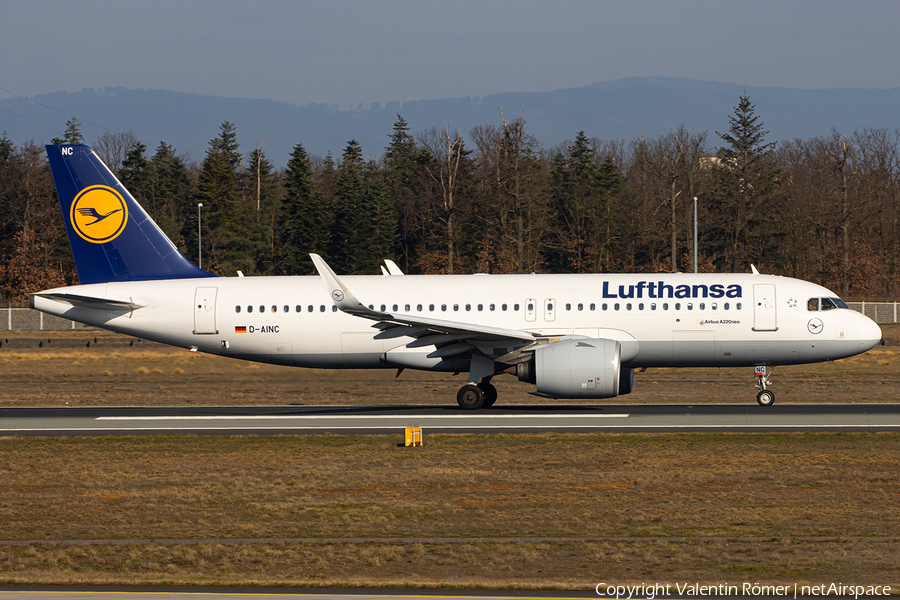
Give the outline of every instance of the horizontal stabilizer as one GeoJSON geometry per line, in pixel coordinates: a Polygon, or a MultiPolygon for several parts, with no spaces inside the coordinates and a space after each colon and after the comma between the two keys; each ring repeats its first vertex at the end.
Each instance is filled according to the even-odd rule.
{"type": "Polygon", "coordinates": [[[102,310],[131,310],[143,308],[146,304],[136,303],[130,300],[126,301],[113,299],[92,297],[80,295],[64,293],[40,293],[32,295],[39,297],[55,301],[69,304],[75,307],[102,310]]]}

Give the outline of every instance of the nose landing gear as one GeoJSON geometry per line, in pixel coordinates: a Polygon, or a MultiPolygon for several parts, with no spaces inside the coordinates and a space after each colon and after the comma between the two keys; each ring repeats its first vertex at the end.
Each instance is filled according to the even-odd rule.
{"type": "Polygon", "coordinates": [[[760,406],[771,406],[775,400],[775,394],[771,390],[767,389],[770,384],[769,377],[774,370],[774,366],[770,369],[765,365],[761,365],[755,367],[755,375],[757,378],[756,386],[759,391],[757,395],[757,401],[760,406]]]}

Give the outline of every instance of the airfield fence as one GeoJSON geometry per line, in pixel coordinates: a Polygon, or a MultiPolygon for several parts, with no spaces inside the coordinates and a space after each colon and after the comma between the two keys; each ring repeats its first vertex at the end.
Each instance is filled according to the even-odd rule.
{"type": "MultiPolygon", "coordinates": [[[[39,311],[27,308],[2,308],[0,312],[0,331],[59,331],[81,329],[86,327],[79,323],[66,319],[45,314],[39,311]]],[[[871,318],[880,325],[895,324],[900,316],[900,302],[872,302],[862,301],[847,303],[850,308],[862,313],[871,318]]]]}

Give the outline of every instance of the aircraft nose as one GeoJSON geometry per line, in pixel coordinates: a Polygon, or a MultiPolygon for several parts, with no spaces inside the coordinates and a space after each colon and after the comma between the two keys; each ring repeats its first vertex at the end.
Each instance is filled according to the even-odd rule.
{"type": "Polygon", "coordinates": [[[880,343],[882,338],[882,332],[879,326],[871,319],[861,314],[859,329],[860,352],[867,351],[880,343]]]}

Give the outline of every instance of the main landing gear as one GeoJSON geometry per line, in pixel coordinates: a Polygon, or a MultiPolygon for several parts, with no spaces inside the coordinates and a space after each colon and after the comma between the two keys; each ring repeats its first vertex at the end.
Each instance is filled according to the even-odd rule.
{"type": "Polygon", "coordinates": [[[457,400],[460,407],[469,410],[475,410],[481,408],[486,408],[491,406],[497,401],[497,390],[491,383],[484,381],[477,384],[470,383],[462,387],[457,394],[457,400]]]}
{"type": "Polygon", "coordinates": [[[757,395],[757,401],[760,406],[770,406],[774,404],[775,398],[775,394],[771,390],[767,389],[770,384],[769,377],[774,370],[773,366],[770,370],[765,365],[755,367],[755,375],[757,378],[756,386],[759,391],[757,395]]]}

